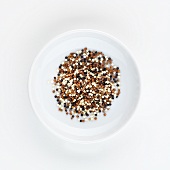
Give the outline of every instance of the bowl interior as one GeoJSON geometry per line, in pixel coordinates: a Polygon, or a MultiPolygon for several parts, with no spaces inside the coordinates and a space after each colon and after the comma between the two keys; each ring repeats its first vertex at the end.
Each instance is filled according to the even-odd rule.
{"type": "Polygon", "coordinates": [[[127,48],[114,38],[107,34],[102,32],[91,30],[77,30],[62,34],[54,39],[45,46],[36,58],[32,66],[29,79],[29,89],[30,99],[34,110],[36,114],[39,118],[51,131],[60,136],[66,139],[74,141],[87,142],[98,141],[106,138],[113,134],[121,128],[129,119],[133,113],[138,101],[139,97],[140,84],[139,80],[139,76],[137,68],[127,48]],[[121,93],[119,98],[115,99],[110,109],[107,113],[107,117],[99,116],[97,121],[93,121],[84,123],[79,123],[77,119],[73,120],[63,112],[59,112],[54,98],[52,93],[51,86],[52,85],[47,82],[52,79],[55,74],[57,69],[59,65],[69,53],[86,47],[91,50],[102,51],[106,55],[112,58],[115,65],[119,66],[121,73],[121,93]]]}

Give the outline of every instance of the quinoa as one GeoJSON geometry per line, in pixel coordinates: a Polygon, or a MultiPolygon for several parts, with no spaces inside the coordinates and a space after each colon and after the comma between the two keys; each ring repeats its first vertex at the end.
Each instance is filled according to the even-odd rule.
{"type": "Polygon", "coordinates": [[[97,120],[98,115],[103,113],[103,117],[107,115],[106,113],[110,108],[114,100],[119,97],[120,93],[120,68],[114,65],[112,59],[101,52],[95,51],[91,51],[85,48],[69,54],[59,66],[58,71],[52,82],[53,86],[52,93],[54,94],[54,98],[56,99],[59,111],[65,111],[66,115],[70,115],[72,119],[77,118],[79,122],[85,122],[95,120],[97,120]]]}

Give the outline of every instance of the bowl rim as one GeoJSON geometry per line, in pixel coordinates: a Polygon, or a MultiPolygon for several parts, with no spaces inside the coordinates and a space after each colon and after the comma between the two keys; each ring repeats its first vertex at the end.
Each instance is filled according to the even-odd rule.
{"type": "Polygon", "coordinates": [[[30,102],[34,112],[37,117],[44,126],[51,132],[61,139],[65,139],[64,140],[69,142],[76,143],[86,144],[102,142],[112,138],[114,136],[118,134],[121,130],[125,128],[130,121],[134,115],[134,114],[138,107],[140,98],[141,96],[141,79],[139,71],[139,68],[135,59],[131,52],[126,45],[121,42],[120,40],[109,34],[102,31],[97,30],[93,29],[75,29],[73,30],[67,31],[56,36],[46,43],[40,51],[36,56],[33,61],[30,70],[28,80],[28,90],[30,102]],[[136,68],[136,73],[138,76],[139,85],[138,90],[139,88],[138,97],[135,108],[134,109],[126,121],[115,131],[109,135],[105,137],[100,139],[90,140],[85,141],[83,140],[72,139],[58,133],[54,130],[49,127],[48,124],[45,123],[41,117],[36,111],[32,98],[31,88],[32,80],[33,69],[36,62],[46,48],[52,44],[56,39],[61,38],[68,35],[73,34],[78,32],[90,32],[99,34],[107,37],[113,40],[123,48],[124,48],[131,58],[134,63],[134,65],[136,68]]]}

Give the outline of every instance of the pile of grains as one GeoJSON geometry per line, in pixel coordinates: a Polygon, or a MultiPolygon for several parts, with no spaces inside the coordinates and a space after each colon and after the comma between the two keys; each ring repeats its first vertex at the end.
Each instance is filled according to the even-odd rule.
{"type": "Polygon", "coordinates": [[[109,110],[112,103],[114,99],[119,97],[120,91],[120,68],[114,65],[111,58],[106,56],[101,52],[91,51],[86,48],[72,53],[65,57],[65,61],[61,63],[57,71],[57,75],[53,78],[52,85],[53,86],[52,93],[54,93],[54,97],[58,103],[59,111],[65,111],[67,115],[71,115],[71,119],[77,118],[79,122],[84,122],[93,120],[97,120],[98,115],[102,114],[106,117],[106,111],[109,110]]]}

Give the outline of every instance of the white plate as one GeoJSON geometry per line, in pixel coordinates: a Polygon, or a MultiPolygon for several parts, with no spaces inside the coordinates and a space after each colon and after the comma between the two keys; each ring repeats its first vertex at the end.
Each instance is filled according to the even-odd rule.
{"type": "Polygon", "coordinates": [[[63,138],[71,141],[84,142],[84,143],[101,141],[108,138],[120,129],[131,117],[135,109],[139,99],[140,87],[140,83],[138,70],[136,65],[132,58],[132,56],[129,51],[120,41],[105,33],[99,31],[93,30],[86,30],[76,30],[68,32],[58,36],[46,45],[38,55],[35,60],[32,66],[29,78],[29,93],[31,102],[34,110],[36,114],[45,126],[57,135],[63,138]],[[119,66],[121,73],[121,93],[119,97],[113,103],[110,110],[107,113],[107,117],[101,116],[96,121],[81,123],[76,120],[72,120],[63,112],[59,112],[57,107],[56,102],[51,91],[51,86],[48,82],[48,80],[52,79],[59,65],[69,53],[85,47],[89,47],[87,49],[101,51],[106,55],[111,57],[115,65],[119,66]]]}

